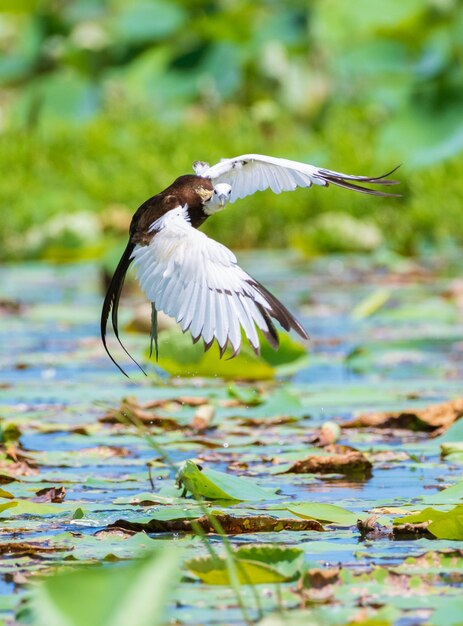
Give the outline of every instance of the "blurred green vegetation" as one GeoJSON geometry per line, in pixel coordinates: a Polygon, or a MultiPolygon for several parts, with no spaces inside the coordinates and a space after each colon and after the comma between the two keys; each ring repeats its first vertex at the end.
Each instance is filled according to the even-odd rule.
{"type": "Polygon", "coordinates": [[[337,189],[302,190],[278,196],[266,191],[236,204],[207,222],[206,231],[232,246],[294,246],[309,254],[334,251],[369,250],[385,245],[410,254],[450,241],[463,242],[463,176],[463,5],[457,0],[390,0],[383,6],[364,0],[261,1],[225,0],[3,0],[0,16],[0,200],[4,218],[0,223],[0,258],[48,257],[65,259],[105,253],[126,230],[130,216],[141,202],[169,184],[178,174],[190,172],[194,159],[211,161],[252,151],[297,159],[349,173],[380,174],[401,162],[402,200],[375,199],[337,189]]]}

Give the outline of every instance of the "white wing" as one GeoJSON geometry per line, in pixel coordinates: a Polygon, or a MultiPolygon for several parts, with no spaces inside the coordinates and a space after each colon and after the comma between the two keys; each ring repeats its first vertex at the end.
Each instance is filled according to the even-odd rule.
{"type": "Polygon", "coordinates": [[[298,187],[309,187],[313,185],[327,186],[331,183],[338,186],[368,194],[383,196],[397,196],[358,185],[366,183],[388,185],[398,184],[399,181],[392,180],[385,178],[398,168],[378,177],[353,176],[295,161],[256,154],[247,154],[229,159],[222,159],[219,163],[208,167],[206,163],[197,161],[193,166],[197,174],[217,182],[229,183],[232,187],[230,202],[269,188],[276,193],[294,190],[298,187]]]}
{"type": "Polygon", "coordinates": [[[259,341],[256,326],[260,328],[273,347],[278,347],[278,336],[269,316],[276,318],[286,330],[292,328],[306,339],[306,333],[285,307],[262,286],[237,265],[236,257],[229,249],[192,227],[188,219],[187,207],[178,206],[154,222],[149,230],[155,233],[149,245],[135,247],[133,256],[138,278],[141,288],[157,309],[176,319],[184,332],[189,331],[196,342],[201,336],[207,349],[216,339],[223,353],[229,341],[236,355],[241,347],[241,326],[255,351],[259,350],[259,341]]]}

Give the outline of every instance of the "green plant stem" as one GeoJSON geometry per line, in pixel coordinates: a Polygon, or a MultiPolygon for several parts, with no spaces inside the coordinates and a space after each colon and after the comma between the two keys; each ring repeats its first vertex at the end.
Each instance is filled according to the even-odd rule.
{"type": "MultiPolygon", "coordinates": [[[[248,585],[250,585],[254,596],[258,616],[259,620],[263,615],[263,611],[259,596],[254,585],[234,554],[233,549],[223,528],[218,520],[207,508],[200,494],[192,492],[193,497],[199,506],[201,511],[219,536],[225,549],[225,557],[228,574],[231,586],[234,592],[244,620],[248,626],[252,624],[240,590],[240,585],[238,569],[248,585]]],[[[148,433],[144,424],[138,418],[123,413],[119,421],[135,426],[139,435],[159,454],[161,458],[172,471],[176,472],[177,468],[168,455],[156,442],[152,436],[148,433]]],[[[211,556],[214,560],[218,560],[219,558],[207,536],[198,524],[194,523],[192,526],[197,534],[202,538],[211,556]]]]}

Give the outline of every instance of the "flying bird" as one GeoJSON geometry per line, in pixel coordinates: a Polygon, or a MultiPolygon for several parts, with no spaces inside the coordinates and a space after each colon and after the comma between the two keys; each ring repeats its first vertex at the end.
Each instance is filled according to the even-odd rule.
{"type": "Polygon", "coordinates": [[[163,191],[145,201],[134,214],[130,227],[128,242],[111,280],[103,304],[101,318],[101,337],[106,352],[115,365],[127,376],[108,350],[106,336],[109,317],[116,338],[127,355],[144,371],[123,346],[118,331],[118,306],[127,270],[133,262],[141,289],[151,302],[151,348],[158,357],[157,328],[157,312],[161,311],[177,320],[184,332],[189,331],[194,342],[202,338],[206,351],[216,340],[222,356],[229,344],[235,357],[239,352],[242,344],[241,328],[255,352],[259,351],[258,327],[274,349],[279,348],[278,334],[272,320],[276,320],[287,331],[294,330],[304,339],[309,339],[306,331],[282,303],[238,265],[235,255],[226,247],[197,230],[211,215],[225,208],[228,203],[269,188],[276,193],[314,185],[326,187],[330,184],[370,195],[393,197],[400,195],[374,189],[364,185],[396,185],[399,181],[386,178],[398,168],[378,177],[354,176],[286,159],[256,154],[248,154],[223,160],[211,166],[207,162],[197,161],[193,164],[194,175],[182,175],[163,191]]]}

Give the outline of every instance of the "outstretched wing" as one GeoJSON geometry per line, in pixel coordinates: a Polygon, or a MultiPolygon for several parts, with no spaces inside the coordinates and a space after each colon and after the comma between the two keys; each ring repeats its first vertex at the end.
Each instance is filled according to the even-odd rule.
{"type": "Polygon", "coordinates": [[[223,355],[228,343],[233,347],[233,356],[239,353],[242,341],[241,326],[254,350],[259,351],[258,326],[273,347],[278,348],[278,335],[271,319],[276,319],[285,330],[294,329],[302,338],[307,338],[306,332],[285,307],[261,285],[238,266],[236,258],[230,250],[192,227],[188,218],[187,207],[179,206],[155,221],[149,230],[154,233],[149,245],[135,247],[133,255],[134,263],[141,288],[157,309],[176,319],[184,332],[189,331],[195,341],[202,338],[207,350],[216,339],[223,355]]]}
{"type": "Polygon", "coordinates": [[[386,178],[398,168],[381,176],[371,177],[349,175],[299,162],[286,159],[256,154],[248,154],[229,159],[223,159],[217,164],[207,167],[207,163],[197,162],[193,166],[198,175],[209,178],[215,183],[221,182],[230,184],[232,188],[230,201],[233,202],[238,199],[269,188],[276,193],[294,190],[298,187],[309,187],[313,185],[324,186],[331,184],[359,192],[378,196],[395,197],[401,195],[378,191],[362,185],[367,184],[394,185],[400,182],[386,178]]]}

